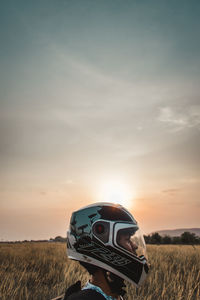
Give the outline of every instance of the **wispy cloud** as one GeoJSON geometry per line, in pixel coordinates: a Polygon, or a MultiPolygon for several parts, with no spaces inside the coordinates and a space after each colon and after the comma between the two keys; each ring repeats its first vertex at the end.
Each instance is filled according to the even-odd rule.
{"type": "Polygon", "coordinates": [[[192,106],[187,108],[187,110],[183,110],[181,111],[177,109],[173,109],[173,108],[167,106],[160,109],[160,113],[158,119],[161,122],[166,123],[171,131],[175,132],[183,130],[187,128],[195,128],[193,127],[200,129],[200,106],[196,105],[197,106],[192,106]]]}
{"type": "Polygon", "coordinates": [[[181,190],[177,188],[170,188],[172,189],[163,190],[162,193],[173,195],[181,190]]]}

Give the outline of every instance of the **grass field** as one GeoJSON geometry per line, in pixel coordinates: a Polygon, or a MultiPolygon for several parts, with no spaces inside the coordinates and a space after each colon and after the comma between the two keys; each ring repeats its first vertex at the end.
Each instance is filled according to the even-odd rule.
{"type": "MultiPolygon", "coordinates": [[[[89,279],[86,273],[77,262],[69,261],[66,256],[66,245],[61,243],[18,243],[14,244],[0,244],[0,300],[8,299],[19,300],[31,299],[38,300],[43,299],[47,300],[63,293],[68,286],[80,279],[83,284],[89,279]]],[[[156,246],[148,246],[148,254],[151,265],[151,271],[144,285],[138,289],[127,283],[127,294],[126,299],[145,300],[195,300],[200,299],[200,246],[178,246],[174,245],[156,246]]]]}

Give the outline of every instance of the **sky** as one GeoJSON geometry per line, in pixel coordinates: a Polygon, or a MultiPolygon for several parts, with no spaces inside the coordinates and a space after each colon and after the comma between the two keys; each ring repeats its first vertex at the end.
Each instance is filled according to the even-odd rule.
{"type": "Polygon", "coordinates": [[[0,20],[0,217],[0,240],[46,239],[60,235],[65,236],[71,213],[83,206],[100,201],[108,201],[120,203],[129,209],[139,223],[145,235],[157,230],[167,229],[200,227],[200,86],[200,2],[181,0],[174,1],[154,0],[68,0],[14,1],[1,1],[0,20]]]}

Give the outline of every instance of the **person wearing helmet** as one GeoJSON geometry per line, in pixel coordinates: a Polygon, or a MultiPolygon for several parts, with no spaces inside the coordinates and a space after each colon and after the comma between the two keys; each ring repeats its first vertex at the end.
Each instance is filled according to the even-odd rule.
{"type": "Polygon", "coordinates": [[[138,224],[132,215],[123,206],[110,203],[96,203],[85,207],[72,213],[69,229],[67,233],[67,253],[69,258],[80,262],[92,276],[90,280],[81,290],[81,285],[80,281],[68,288],[63,299],[72,300],[94,299],[99,300],[115,300],[123,299],[124,291],[124,280],[131,282],[137,287],[142,284],[148,272],[149,268],[147,260],[145,243],[143,236],[140,231],[138,224]]]}

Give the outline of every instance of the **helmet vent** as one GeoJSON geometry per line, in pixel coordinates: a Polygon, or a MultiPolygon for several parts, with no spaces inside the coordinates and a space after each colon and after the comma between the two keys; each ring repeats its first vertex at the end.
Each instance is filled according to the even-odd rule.
{"type": "Polygon", "coordinates": [[[102,224],[98,224],[95,226],[95,230],[97,234],[103,234],[105,231],[105,229],[103,225],[102,224]]]}
{"type": "Polygon", "coordinates": [[[107,243],[109,239],[109,235],[110,227],[109,223],[104,221],[99,221],[95,223],[92,230],[94,237],[96,237],[96,238],[104,243],[107,243]]]}

